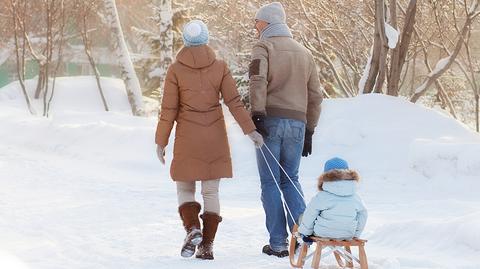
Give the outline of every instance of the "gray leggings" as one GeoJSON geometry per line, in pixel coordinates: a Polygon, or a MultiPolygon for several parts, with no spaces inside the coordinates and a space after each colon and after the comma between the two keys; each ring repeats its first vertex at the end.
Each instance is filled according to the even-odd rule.
{"type": "MultiPolygon", "coordinates": [[[[215,180],[201,181],[201,193],[203,198],[204,204],[204,212],[211,212],[220,215],[219,192],[219,186],[220,180],[215,180]]],[[[177,181],[177,192],[178,204],[181,205],[187,202],[195,202],[196,181],[188,182],[177,181]]]]}

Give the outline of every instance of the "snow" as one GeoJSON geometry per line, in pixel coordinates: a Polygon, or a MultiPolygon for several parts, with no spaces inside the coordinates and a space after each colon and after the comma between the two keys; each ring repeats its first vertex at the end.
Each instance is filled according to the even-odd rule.
{"type": "MultiPolygon", "coordinates": [[[[450,56],[441,59],[438,61],[434,69],[428,74],[427,78],[433,77],[435,75],[443,70],[448,64],[451,58],[450,56]]],[[[415,90],[416,95],[417,94],[423,92],[428,84],[428,79],[426,79],[424,83],[415,90]]]]}
{"type": "MultiPolygon", "coordinates": [[[[215,246],[216,261],[207,262],[179,258],[179,248],[183,240],[183,233],[177,211],[175,184],[169,179],[169,166],[161,166],[155,155],[154,134],[157,117],[132,117],[127,99],[108,98],[113,112],[103,112],[97,96],[92,95],[97,89],[84,78],[62,78],[60,82],[53,117],[47,118],[29,115],[20,94],[13,92],[14,84],[0,90],[0,268],[244,268],[290,268],[288,260],[264,256],[259,252],[267,239],[253,146],[226,110],[226,120],[232,152],[235,179],[221,181],[222,221],[215,246]],[[77,107],[69,109],[66,103],[78,101],[77,107]]],[[[361,176],[360,192],[369,210],[369,220],[363,237],[369,240],[366,247],[370,268],[453,268],[474,269],[480,264],[480,199],[478,195],[480,168],[480,137],[455,120],[433,110],[390,96],[371,94],[348,99],[325,100],[319,125],[314,135],[313,156],[301,160],[301,182],[308,200],[316,193],[316,179],[322,171],[324,161],[333,156],[345,157],[361,176]]],[[[121,81],[106,80],[105,93],[110,97],[116,92],[125,92],[121,81]]],[[[167,148],[167,163],[171,160],[172,146],[167,148]]],[[[334,258],[327,257],[324,264],[334,265],[334,258]]]]}
{"type": "Polygon", "coordinates": [[[149,78],[160,77],[165,74],[165,71],[163,69],[156,67],[158,68],[155,68],[148,74],[149,78]]]}
{"type": "MultiPolygon", "coordinates": [[[[79,76],[74,79],[73,84],[71,78],[67,77],[60,77],[56,79],[56,84],[54,96],[51,107],[51,113],[68,112],[76,113],[89,112],[100,112],[105,110],[97,87],[95,78],[90,76],[79,76]]],[[[105,90],[105,97],[111,111],[126,113],[131,115],[131,110],[122,80],[102,77],[101,84],[105,90]]],[[[18,82],[12,82],[0,90],[0,100],[3,104],[18,105],[24,104],[21,91],[17,90],[19,86],[18,82]]],[[[32,103],[36,111],[43,111],[43,92],[38,100],[33,98],[37,82],[35,79],[25,81],[27,91],[32,100],[32,103]]],[[[48,91],[50,95],[51,87],[48,91]]]]}
{"type": "Polygon", "coordinates": [[[390,49],[394,49],[397,45],[399,37],[399,33],[394,27],[387,23],[385,23],[385,32],[388,42],[388,46],[390,49]]]}
{"type": "Polygon", "coordinates": [[[446,67],[449,62],[451,58],[450,56],[443,58],[438,61],[434,69],[428,76],[431,77],[435,74],[438,73],[446,67]]]}
{"type": "Polygon", "coordinates": [[[418,94],[424,91],[426,88],[428,84],[428,80],[424,80],[426,81],[415,90],[415,94],[418,94]]]}
{"type": "Polygon", "coordinates": [[[370,71],[373,53],[373,45],[370,50],[370,53],[365,67],[361,78],[360,79],[358,84],[359,90],[359,94],[363,94],[365,90],[365,85],[370,71]]]}

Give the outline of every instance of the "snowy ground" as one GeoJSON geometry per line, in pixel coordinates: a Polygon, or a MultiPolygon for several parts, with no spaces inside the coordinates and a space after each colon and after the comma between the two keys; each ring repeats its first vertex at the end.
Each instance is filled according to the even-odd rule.
{"type": "MultiPolygon", "coordinates": [[[[162,167],[156,159],[153,140],[156,117],[136,118],[129,115],[128,103],[117,80],[103,80],[113,112],[102,112],[94,81],[88,78],[59,79],[58,97],[55,101],[53,118],[28,116],[16,86],[12,84],[0,90],[0,268],[76,268],[289,268],[288,260],[264,256],[259,252],[267,240],[264,224],[264,216],[259,197],[259,185],[254,158],[254,149],[227,112],[228,129],[234,161],[235,179],[222,181],[221,196],[223,218],[215,247],[216,260],[212,262],[179,258],[179,248],[184,237],[178,216],[174,184],[169,180],[168,167],[162,167]]],[[[361,193],[371,214],[363,237],[368,238],[367,252],[370,268],[432,268],[480,269],[480,198],[478,194],[480,174],[480,137],[453,120],[439,113],[387,96],[369,95],[355,98],[325,101],[320,125],[315,134],[313,156],[302,160],[301,181],[308,199],[315,194],[316,178],[321,172],[324,161],[333,156],[345,157],[362,175],[361,193]]],[[[334,267],[330,256],[325,262],[334,267]]],[[[171,146],[166,157],[171,158],[171,146]]]]}

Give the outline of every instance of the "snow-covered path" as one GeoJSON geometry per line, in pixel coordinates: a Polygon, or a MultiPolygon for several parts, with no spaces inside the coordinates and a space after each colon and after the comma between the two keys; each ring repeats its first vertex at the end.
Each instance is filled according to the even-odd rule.
{"type": "MultiPolygon", "coordinates": [[[[153,140],[155,118],[133,118],[122,113],[84,112],[66,111],[48,119],[29,116],[12,101],[2,101],[0,97],[0,268],[61,269],[96,268],[132,268],[136,269],[157,268],[289,268],[288,260],[264,256],[260,252],[262,246],[267,242],[253,147],[231,118],[226,116],[234,161],[235,179],[221,182],[222,221],[215,247],[216,258],[214,262],[179,258],[179,248],[184,237],[177,211],[175,188],[168,175],[168,167],[162,167],[155,156],[153,140]]],[[[337,155],[347,158],[363,177],[360,190],[369,210],[369,218],[364,237],[368,239],[367,250],[370,268],[397,269],[480,268],[480,199],[477,193],[480,186],[480,138],[453,121],[439,114],[384,96],[371,96],[352,99],[326,101],[319,128],[314,138],[314,155],[302,161],[301,180],[307,199],[316,193],[316,177],[321,173],[323,163],[327,158],[337,155]],[[377,115],[376,110],[385,112],[377,115]]],[[[325,262],[335,268],[330,256],[325,262]]],[[[171,146],[166,159],[171,158],[171,146]]]]}

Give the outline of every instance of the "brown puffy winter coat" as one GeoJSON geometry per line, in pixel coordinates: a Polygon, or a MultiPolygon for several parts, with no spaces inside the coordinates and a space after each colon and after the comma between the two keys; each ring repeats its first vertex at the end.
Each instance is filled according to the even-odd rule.
{"type": "Polygon", "coordinates": [[[253,132],[255,127],[239,96],[235,82],[225,62],[217,59],[212,49],[206,45],[201,46],[183,48],[176,57],[176,61],[168,68],[165,84],[161,110],[156,132],[156,144],[163,147],[167,146],[172,127],[175,121],[177,122],[176,129],[174,151],[174,156],[171,166],[171,177],[176,181],[189,181],[206,180],[232,177],[232,168],[230,152],[220,98],[222,98],[245,134],[253,132]]]}

